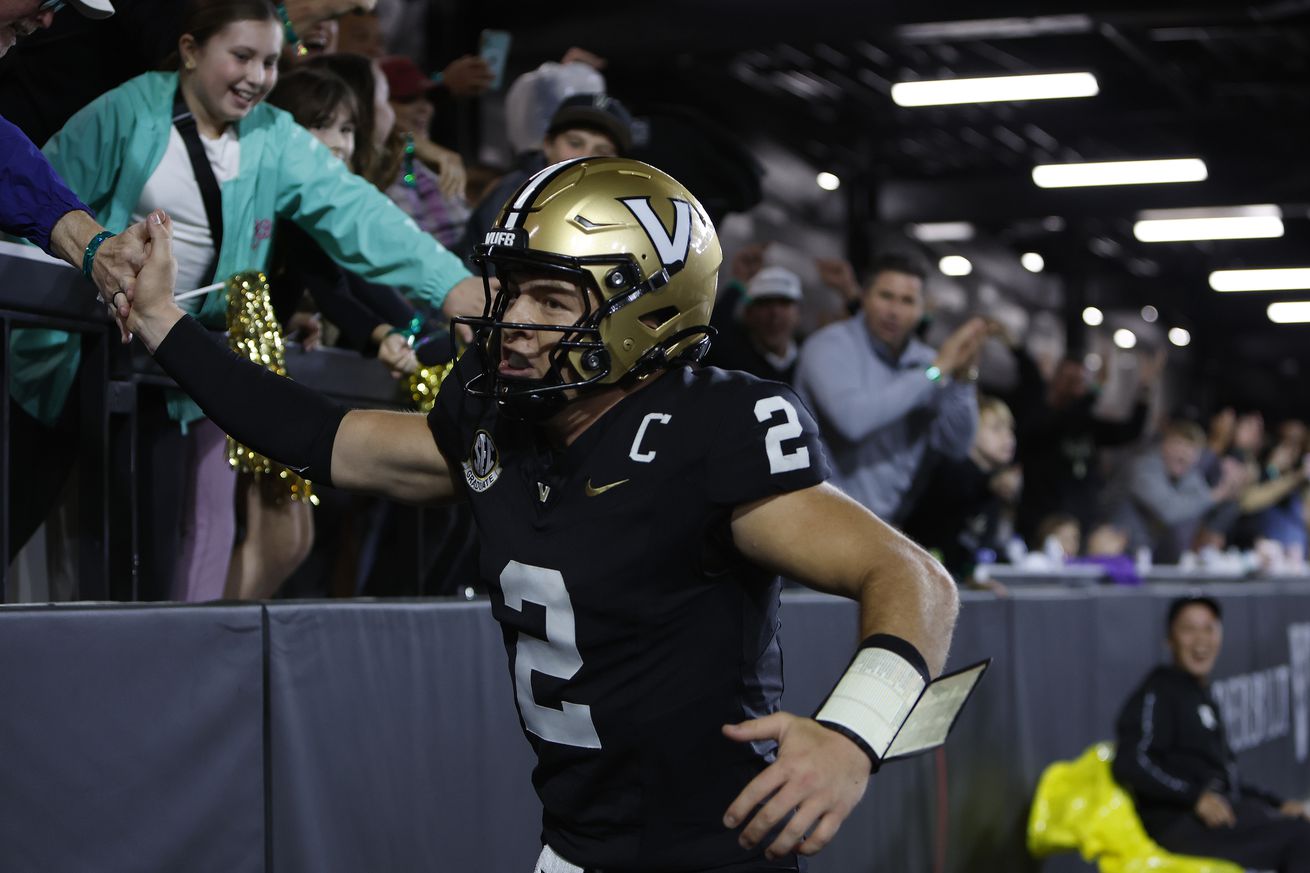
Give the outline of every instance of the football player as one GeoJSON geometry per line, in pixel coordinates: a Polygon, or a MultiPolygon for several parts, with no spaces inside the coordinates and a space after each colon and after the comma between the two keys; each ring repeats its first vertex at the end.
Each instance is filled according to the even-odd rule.
{"type": "Polygon", "coordinates": [[[504,636],[523,729],[539,760],[532,779],[545,809],[540,871],[791,871],[829,842],[859,798],[925,683],[943,667],[957,609],[956,589],[940,564],[825,481],[829,469],[811,417],[787,386],[694,364],[706,347],[721,251],[712,225],[692,193],[654,167],[622,158],[583,158],[548,167],[520,186],[477,251],[488,295],[482,316],[463,319],[476,333],[429,415],[348,409],[226,352],[172,303],[168,218],[152,216],[153,253],[138,287],[131,325],[166,370],[235,438],[318,481],[415,502],[470,500],[481,535],[481,571],[504,636]],[[860,601],[864,644],[814,719],[780,711],[779,574],[860,601]]]}

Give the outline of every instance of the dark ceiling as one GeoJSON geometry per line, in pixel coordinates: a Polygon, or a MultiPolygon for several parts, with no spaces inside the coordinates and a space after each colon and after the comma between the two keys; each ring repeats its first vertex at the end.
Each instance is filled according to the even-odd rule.
{"type": "Polygon", "coordinates": [[[557,57],[562,46],[582,45],[610,58],[609,89],[637,108],[672,103],[694,107],[747,144],[770,142],[840,176],[851,197],[850,213],[885,225],[967,219],[998,246],[1044,252],[1051,270],[1122,305],[1147,298],[1175,321],[1190,324],[1211,358],[1237,357],[1290,374],[1289,355],[1310,368],[1302,329],[1270,326],[1263,309],[1276,295],[1220,295],[1207,289],[1206,275],[1216,267],[1303,265],[1310,240],[1310,0],[1252,3],[1187,0],[1139,3],[1054,0],[1039,3],[930,0],[854,4],[832,0],[697,3],[677,0],[656,4],[581,3],[520,9],[505,25],[515,32],[515,54],[525,62],[557,57]],[[911,109],[892,104],[890,85],[905,80],[1090,69],[1099,79],[1100,95],[1089,99],[911,109]],[[1273,203],[1282,206],[1287,236],[1280,240],[1157,244],[1138,243],[1130,231],[1138,209],[1273,203]],[[1192,156],[1205,158],[1210,176],[1204,183],[1048,191],[1036,188],[1029,174],[1035,163],[1192,156]],[[1065,219],[1059,233],[1042,229],[1048,215],[1065,219]]]}

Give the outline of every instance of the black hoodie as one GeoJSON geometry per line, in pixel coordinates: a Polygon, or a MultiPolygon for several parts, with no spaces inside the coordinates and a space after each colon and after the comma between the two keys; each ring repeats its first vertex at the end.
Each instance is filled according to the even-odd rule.
{"type": "Polygon", "coordinates": [[[1112,770],[1117,781],[1134,795],[1137,811],[1148,833],[1159,833],[1180,815],[1191,815],[1198,798],[1206,789],[1222,794],[1232,802],[1244,796],[1259,799],[1277,807],[1282,801],[1276,795],[1239,780],[1235,756],[1227,740],[1222,716],[1208,686],[1177,666],[1161,666],[1152,671],[1125,704],[1117,722],[1117,751],[1112,770]]]}

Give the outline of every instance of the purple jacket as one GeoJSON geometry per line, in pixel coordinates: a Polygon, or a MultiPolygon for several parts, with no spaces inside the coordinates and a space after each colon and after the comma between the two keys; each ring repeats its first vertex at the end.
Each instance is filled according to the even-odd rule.
{"type": "Polygon", "coordinates": [[[20,129],[0,116],[0,231],[27,239],[50,254],[50,236],[53,228],[66,213],[80,210],[95,215],[67,186],[56,173],[43,155],[20,129]]]}

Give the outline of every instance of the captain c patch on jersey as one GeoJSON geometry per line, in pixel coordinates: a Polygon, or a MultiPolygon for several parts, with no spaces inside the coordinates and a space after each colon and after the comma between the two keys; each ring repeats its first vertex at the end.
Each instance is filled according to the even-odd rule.
{"type": "Polygon", "coordinates": [[[475,434],[469,456],[462,464],[465,479],[469,488],[475,492],[481,493],[491,487],[499,477],[501,470],[499,454],[491,435],[485,430],[480,429],[475,434]]]}

